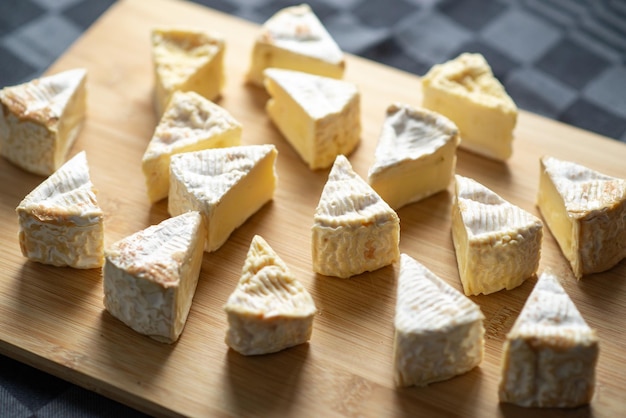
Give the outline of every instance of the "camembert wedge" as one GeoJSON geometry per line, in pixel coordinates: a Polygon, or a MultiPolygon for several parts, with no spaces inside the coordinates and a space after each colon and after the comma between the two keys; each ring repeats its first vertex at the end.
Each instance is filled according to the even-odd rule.
{"type": "Polygon", "coordinates": [[[458,130],[452,121],[441,115],[425,109],[420,109],[404,104],[393,104],[388,107],[374,158],[374,162],[368,171],[368,182],[391,207],[396,210],[408,204],[423,199],[447,188],[455,171],[456,161],[456,150],[459,143],[458,130]]]}
{"type": "Polygon", "coordinates": [[[464,53],[455,59],[432,67],[422,79],[423,95],[423,106],[446,116],[452,120],[460,130],[461,140],[460,147],[493,159],[505,161],[513,154],[513,133],[517,120],[517,107],[502,85],[495,77],[485,58],[479,54],[464,53]]]}
{"type": "Polygon", "coordinates": [[[316,273],[343,278],[347,278],[364,272],[376,270],[392,263],[399,258],[400,221],[396,213],[352,168],[351,164],[345,156],[339,154],[330,172],[314,215],[314,223],[312,227],[312,257],[313,269],[316,273]]]}
{"type": "Polygon", "coordinates": [[[0,90],[0,154],[17,166],[34,174],[49,176],[65,163],[68,152],[75,141],[86,117],[86,85],[87,71],[83,69],[72,69],[15,86],[7,87],[0,90]]]}
{"type": "Polygon", "coordinates": [[[19,242],[23,255],[33,261],[56,266],[66,266],[84,269],[102,267],[104,248],[104,215],[97,202],[95,189],[91,181],[86,154],[82,151],[69,160],[25,197],[16,209],[19,226],[19,242]]]}
{"type": "Polygon", "coordinates": [[[264,205],[272,199],[277,183],[277,176],[275,168],[277,153],[275,145],[252,145],[205,150],[173,155],[170,166],[170,187],[168,205],[169,213],[173,216],[192,210],[198,210],[205,219],[207,235],[205,252],[213,252],[220,248],[226,241],[233,231],[241,225],[264,205]]]}
{"type": "Polygon", "coordinates": [[[263,71],[267,68],[280,68],[306,72],[319,75],[338,79],[343,77],[345,66],[344,54],[315,14],[307,4],[303,4],[284,8],[280,10],[264,23],[253,47],[247,79],[250,83],[263,86],[263,71]]]}
{"type": "Polygon", "coordinates": [[[543,272],[537,282],[514,325],[506,337],[503,349],[502,371],[499,392],[499,401],[511,403],[526,407],[574,407],[587,404],[591,401],[595,387],[595,369],[599,353],[599,344],[596,332],[589,327],[559,282],[558,278],[550,272],[543,272]]]}
{"type": "Polygon", "coordinates": [[[142,159],[142,168],[145,178],[148,195],[151,202],[155,202],[167,197],[169,189],[169,180],[170,160],[172,155],[180,153],[212,148],[236,146],[241,142],[242,125],[225,109],[196,93],[192,92],[175,91],[153,134],[142,159]]]}
{"type": "Polygon", "coordinates": [[[626,180],[608,176],[573,162],[559,160],[552,157],[543,157],[540,161],[540,178],[537,205],[545,221],[571,266],[575,277],[579,279],[584,275],[608,270],[626,257],[626,180]]]}
{"type": "Polygon", "coordinates": [[[244,355],[257,355],[271,353],[304,343],[310,339],[316,307],[310,294],[296,278],[284,262],[261,236],[256,235],[252,239],[239,282],[224,307],[226,312],[229,326],[225,341],[230,348],[244,355]]]}
{"type": "Polygon", "coordinates": [[[160,342],[172,343],[179,339],[185,325],[197,284],[202,263],[204,243],[206,232],[202,216],[197,212],[192,211],[170,218],[135,233],[114,243],[106,250],[103,271],[104,305],[109,313],[137,332],[148,336],[160,342]]]}
{"type": "Polygon", "coordinates": [[[455,179],[455,197],[452,209],[452,235],[460,278],[466,295],[489,294],[504,289],[510,290],[520,285],[527,279],[536,274],[539,264],[543,234],[543,225],[540,219],[524,210],[508,202],[492,191],[476,181],[456,174],[455,179]]]}
{"type": "Polygon", "coordinates": [[[416,260],[405,254],[401,254],[394,325],[395,329],[393,362],[394,366],[394,381],[397,386],[424,386],[430,383],[445,380],[469,371],[481,363],[484,349],[484,317],[478,305],[449,285],[416,260]]]}
{"type": "Polygon", "coordinates": [[[220,95],[225,82],[224,61],[225,41],[220,35],[199,30],[180,28],[158,28],[151,31],[152,55],[155,81],[154,94],[154,103],[156,112],[159,117],[166,107],[174,91],[194,91],[210,100],[216,100],[220,95]]]}
{"type": "Polygon", "coordinates": [[[267,104],[266,109],[270,118],[286,139],[312,170],[330,168],[338,154],[349,155],[359,143],[361,131],[360,94],[356,85],[348,82],[295,71],[270,68],[265,71],[265,86],[271,97],[267,104]]]}

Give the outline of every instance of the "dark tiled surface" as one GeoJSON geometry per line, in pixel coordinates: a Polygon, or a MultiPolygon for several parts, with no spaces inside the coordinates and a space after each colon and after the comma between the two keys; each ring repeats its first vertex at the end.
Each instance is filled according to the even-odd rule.
{"type": "MultiPolygon", "coordinates": [[[[309,3],[344,50],[422,76],[432,65],[452,58],[465,51],[482,53],[520,108],[608,136],[626,142],[626,3],[621,0],[371,0],[311,0],[309,3]]],[[[0,0],[0,86],[16,84],[38,76],[87,28],[116,0],[0,0]]],[[[131,409],[0,355],[0,417],[126,416],[142,416],[131,409]]],[[[196,0],[201,4],[260,23],[281,8],[298,2],[282,0],[196,0]]]]}

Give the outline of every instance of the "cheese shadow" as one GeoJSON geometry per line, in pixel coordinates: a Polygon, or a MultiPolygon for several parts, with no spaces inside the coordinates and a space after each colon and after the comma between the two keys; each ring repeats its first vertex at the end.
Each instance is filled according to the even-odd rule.
{"type": "Polygon", "coordinates": [[[225,392],[227,397],[226,404],[231,406],[236,412],[235,416],[271,416],[288,411],[292,405],[296,405],[295,398],[296,394],[301,391],[299,387],[303,367],[309,354],[309,342],[276,353],[254,356],[244,356],[231,349],[227,351],[225,362],[227,379],[225,383],[228,387],[225,392]]]}
{"type": "MultiPolygon", "coordinates": [[[[399,408],[400,415],[404,417],[427,416],[462,416],[462,412],[474,407],[476,401],[480,396],[481,387],[483,383],[483,370],[478,366],[463,374],[444,381],[432,383],[425,387],[404,387],[395,389],[396,402],[399,408]]],[[[474,415],[468,412],[468,416],[474,415]]]]}
{"type": "Polygon", "coordinates": [[[499,403],[498,409],[502,416],[506,418],[526,418],[530,416],[534,418],[550,418],[556,416],[574,416],[577,418],[591,418],[595,416],[590,406],[583,406],[576,408],[533,408],[523,407],[508,403],[499,403]]]}
{"type": "MultiPolygon", "coordinates": [[[[115,375],[114,381],[122,386],[139,386],[148,385],[154,380],[159,380],[160,371],[166,367],[169,357],[177,345],[178,341],[171,344],[159,342],[149,337],[136,332],[116,318],[103,308],[100,315],[98,335],[100,337],[97,342],[101,360],[106,363],[101,365],[115,375]]],[[[184,337],[184,330],[179,340],[184,337]]]]}

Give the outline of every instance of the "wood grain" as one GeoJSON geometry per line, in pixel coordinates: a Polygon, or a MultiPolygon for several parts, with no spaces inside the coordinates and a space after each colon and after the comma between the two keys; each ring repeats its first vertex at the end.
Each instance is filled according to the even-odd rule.
{"type": "MultiPolygon", "coordinates": [[[[103,309],[101,271],[58,268],[28,262],[20,253],[17,237],[17,219],[14,210],[23,197],[43,180],[0,160],[0,352],[154,415],[215,416],[406,416],[415,414],[469,416],[525,416],[529,410],[498,403],[497,392],[502,342],[535,282],[532,278],[517,289],[471,298],[480,305],[486,317],[486,354],[481,366],[466,374],[425,388],[394,389],[391,366],[395,291],[395,265],[347,280],[316,276],[311,270],[310,225],[328,171],[311,172],[274,128],[264,112],[267,93],[242,83],[257,26],[195,5],[169,0],[120,0],[49,70],[49,74],[75,67],[88,68],[88,120],[71,154],[86,150],[94,183],[99,190],[99,201],[105,213],[106,245],[168,217],[165,202],[150,206],[139,163],[157,121],[151,107],[152,77],[148,31],[159,25],[193,26],[221,32],[227,39],[227,83],[220,104],[244,124],[243,144],[270,143],[277,145],[279,185],[274,199],[239,228],[219,251],[204,256],[200,280],[186,327],[178,343],[166,346],[131,331],[103,309]],[[225,344],[226,318],[222,308],[238,279],[252,235],[261,234],[310,290],[319,309],[311,342],[273,355],[247,358],[229,350],[225,344]]],[[[613,176],[626,177],[626,146],[617,142],[524,112],[517,125],[514,157],[505,165],[460,150],[457,173],[476,179],[519,206],[538,215],[535,204],[540,156],[546,154],[575,161],[613,176]]],[[[626,262],[611,270],[576,281],[549,232],[545,233],[540,271],[548,267],[560,274],[563,285],[591,326],[597,328],[601,343],[596,396],[589,407],[561,411],[564,416],[623,416],[626,378],[623,349],[626,339],[622,331],[626,310],[626,262]]],[[[349,158],[358,174],[365,176],[370,165],[386,107],[394,101],[420,105],[421,97],[419,78],[350,55],[345,78],[358,84],[362,92],[363,142],[349,158]]],[[[456,288],[461,290],[450,233],[450,191],[398,210],[401,221],[401,251],[414,257],[456,288]]],[[[536,416],[551,415],[554,411],[532,411],[536,416]]]]}

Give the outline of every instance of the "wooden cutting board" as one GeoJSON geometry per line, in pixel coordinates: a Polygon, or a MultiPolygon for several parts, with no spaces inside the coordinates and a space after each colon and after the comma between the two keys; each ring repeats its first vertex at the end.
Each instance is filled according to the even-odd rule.
{"type": "MultiPolygon", "coordinates": [[[[76,67],[88,68],[88,120],[71,154],[86,150],[94,183],[99,190],[99,202],[105,212],[106,245],[168,217],[165,202],[150,206],[139,163],[157,121],[152,109],[151,92],[153,82],[148,32],[157,25],[195,26],[220,32],[227,38],[227,83],[220,104],[244,124],[243,144],[271,143],[277,145],[279,185],[274,199],[246,222],[219,251],[204,256],[200,280],[185,330],[178,344],[165,345],[135,333],[105,312],[102,302],[102,277],[99,269],[84,271],[30,263],[21,255],[17,239],[17,219],[14,210],[23,197],[43,180],[0,159],[0,352],[151,414],[197,416],[402,416],[407,415],[526,416],[529,410],[498,403],[497,392],[502,342],[537,279],[530,279],[517,289],[471,298],[480,305],[486,317],[486,353],[481,366],[466,374],[425,388],[394,389],[391,363],[396,284],[394,266],[346,280],[317,276],[311,270],[310,225],[328,170],[313,172],[306,167],[269,121],[263,109],[268,96],[263,90],[242,84],[257,26],[192,4],[168,0],[120,0],[49,70],[49,74],[76,67]],[[261,234],[311,292],[319,309],[310,343],[275,354],[248,358],[229,350],[225,344],[226,319],[222,307],[238,279],[252,235],[261,234]]],[[[539,157],[545,154],[578,162],[617,177],[626,177],[626,145],[524,112],[516,128],[515,153],[506,165],[459,150],[457,172],[481,182],[515,204],[538,215],[535,202],[538,183],[539,157]]],[[[547,229],[539,269],[552,268],[590,325],[597,329],[601,342],[596,394],[591,406],[562,412],[566,415],[623,416],[626,381],[624,319],[626,315],[626,261],[607,272],[576,281],[547,229]]],[[[419,105],[422,99],[418,77],[355,57],[348,57],[346,79],[358,83],[362,94],[363,142],[349,158],[358,174],[366,177],[387,105],[396,101],[419,105]]],[[[397,211],[401,219],[401,250],[417,259],[453,286],[461,290],[450,233],[451,192],[445,192],[397,211]]],[[[554,411],[531,411],[537,415],[553,415],[554,411]]]]}

